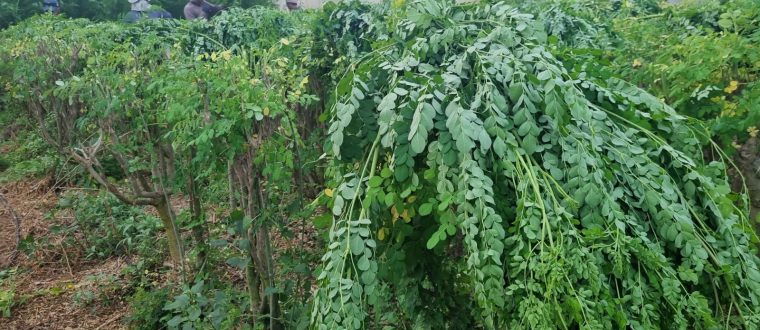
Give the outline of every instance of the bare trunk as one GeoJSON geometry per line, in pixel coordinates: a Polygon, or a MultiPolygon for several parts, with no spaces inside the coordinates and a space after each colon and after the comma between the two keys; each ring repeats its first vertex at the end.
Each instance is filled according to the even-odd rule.
{"type": "Polygon", "coordinates": [[[737,164],[743,175],[748,191],[750,199],[750,221],[755,225],[757,233],[760,233],[760,224],[757,223],[760,212],[760,138],[754,137],[747,140],[740,150],[737,156],[737,164]]]}
{"type": "Polygon", "coordinates": [[[252,173],[252,155],[245,155],[234,166],[230,166],[231,173],[230,178],[235,184],[231,191],[239,191],[239,201],[233,198],[236,204],[241,206],[246,216],[257,220],[247,232],[246,237],[249,241],[249,263],[246,269],[246,284],[250,302],[254,328],[260,324],[265,328],[275,330],[283,329],[280,319],[279,296],[275,294],[266,294],[266,288],[276,286],[274,266],[269,239],[269,229],[266,223],[266,219],[262,219],[260,212],[265,208],[261,183],[256,173],[252,173]]]}
{"type": "Polygon", "coordinates": [[[205,216],[201,206],[201,199],[198,193],[196,184],[193,178],[188,178],[188,189],[190,197],[190,202],[193,225],[192,226],[192,234],[195,241],[198,252],[198,258],[197,262],[199,265],[203,264],[207,256],[207,252],[209,248],[207,243],[208,231],[205,220],[205,216]]]}
{"type": "Polygon", "coordinates": [[[154,206],[157,211],[167,236],[168,245],[171,258],[174,265],[179,267],[183,267],[183,256],[181,244],[179,238],[179,232],[175,225],[171,212],[172,212],[171,207],[167,201],[162,199],[163,200],[154,206]]]}
{"type": "Polygon", "coordinates": [[[249,228],[247,235],[250,245],[249,255],[250,259],[246,271],[246,281],[250,303],[250,309],[253,321],[253,328],[257,328],[259,312],[261,303],[261,295],[260,293],[261,279],[256,269],[254,253],[255,249],[254,243],[255,239],[252,228],[249,228]]]}

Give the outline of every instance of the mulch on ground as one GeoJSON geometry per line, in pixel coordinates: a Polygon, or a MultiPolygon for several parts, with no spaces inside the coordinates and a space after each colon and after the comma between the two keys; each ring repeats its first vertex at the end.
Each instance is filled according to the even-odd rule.
{"type": "Polygon", "coordinates": [[[49,184],[44,180],[29,180],[10,184],[0,185],[0,190],[21,219],[21,237],[33,236],[36,241],[47,241],[46,245],[37,249],[31,256],[20,252],[13,266],[7,266],[7,258],[15,247],[15,228],[6,211],[0,211],[0,271],[5,270],[7,278],[0,283],[0,289],[14,291],[14,306],[11,310],[11,319],[0,318],[0,329],[116,329],[125,328],[123,321],[129,306],[121,299],[115,299],[107,305],[97,304],[90,306],[84,306],[75,302],[75,295],[80,288],[87,287],[93,275],[102,274],[119,275],[129,261],[119,258],[112,258],[107,260],[91,261],[78,257],[75,251],[68,252],[55,242],[56,237],[50,234],[50,226],[55,222],[45,216],[57,203],[57,195],[49,189],[49,184]]]}

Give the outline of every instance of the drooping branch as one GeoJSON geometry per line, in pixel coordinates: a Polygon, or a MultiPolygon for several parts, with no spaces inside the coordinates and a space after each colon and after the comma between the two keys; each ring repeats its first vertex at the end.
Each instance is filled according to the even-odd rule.
{"type": "Polygon", "coordinates": [[[106,176],[95,168],[95,159],[92,154],[88,154],[83,152],[79,153],[74,150],[66,149],[67,153],[85,169],[92,178],[116,197],[123,202],[132,205],[156,205],[158,200],[147,196],[143,193],[139,195],[130,195],[124,192],[115,185],[107,180],[106,176]]]}

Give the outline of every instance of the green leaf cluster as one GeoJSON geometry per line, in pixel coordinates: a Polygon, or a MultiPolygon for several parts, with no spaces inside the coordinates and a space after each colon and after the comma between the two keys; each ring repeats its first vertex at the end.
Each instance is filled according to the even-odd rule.
{"type": "Polygon", "coordinates": [[[758,260],[752,247],[754,237],[745,212],[734,204],[722,162],[706,160],[701,150],[709,134],[657,98],[624,81],[581,70],[569,70],[553,54],[544,25],[509,5],[453,5],[447,2],[418,1],[392,13],[399,23],[389,27],[389,41],[375,44],[372,51],[353,63],[338,85],[325,149],[332,153],[337,188],[333,198],[334,222],[315,300],[313,323],[329,327],[352,328],[383,326],[383,315],[408,314],[407,322],[415,323],[414,315],[424,315],[430,301],[393,299],[423,289],[433,276],[395,260],[400,250],[409,255],[421,246],[434,250],[425,255],[467,276],[459,288],[437,281],[429,291],[468,292],[477,304],[468,308],[469,317],[488,328],[596,328],[753,327],[757,327],[758,260]],[[392,268],[395,275],[375,276],[375,262],[379,269],[392,268]],[[361,281],[368,273],[373,281],[361,281]],[[374,314],[376,323],[366,324],[374,314]]]}

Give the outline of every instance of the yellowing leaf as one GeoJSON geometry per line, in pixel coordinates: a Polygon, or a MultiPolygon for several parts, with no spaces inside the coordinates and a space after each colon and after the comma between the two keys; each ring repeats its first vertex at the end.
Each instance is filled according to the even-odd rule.
{"type": "Polygon", "coordinates": [[[726,102],[723,107],[723,111],[721,112],[721,116],[724,117],[731,117],[736,116],[737,112],[736,113],[737,108],[737,104],[732,102],[726,102]]]}
{"type": "Polygon", "coordinates": [[[299,85],[301,87],[299,88],[304,88],[304,86],[308,83],[309,79],[309,77],[307,76],[303,78],[299,85]]]}
{"type": "Polygon", "coordinates": [[[332,198],[333,196],[333,190],[329,188],[327,188],[324,190],[324,194],[329,197],[332,198]]]}
{"type": "Polygon", "coordinates": [[[408,197],[407,200],[408,203],[412,203],[416,200],[416,196],[414,195],[412,195],[408,197]]]}
{"type": "Polygon", "coordinates": [[[391,211],[393,223],[395,224],[396,220],[399,218],[399,214],[395,206],[395,205],[391,207],[391,211]]]}
{"type": "Polygon", "coordinates": [[[386,235],[386,233],[384,233],[388,230],[385,228],[380,228],[378,231],[377,235],[379,240],[382,241],[385,239],[386,235]]]}
{"type": "Polygon", "coordinates": [[[748,128],[747,131],[751,137],[757,137],[758,135],[759,130],[758,129],[756,126],[752,126],[748,128]]]}
{"type": "Polygon", "coordinates": [[[727,93],[730,94],[737,90],[738,88],[738,83],[736,80],[732,80],[729,85],[723,90],[727,93]]]}
{"type": "Polygon", "coordinates": [[[262,111],[264,116],[268,116],[270,113],[270,109],[268,107],[264,107],[262,111]]]}
{"type": "Polygon", "coordinates": [[[405,209],[401,215],[401,216],[404,221],[404,222],[409,223],[411,221],[411,217],[408,211],[408,210],[405,209]]]}
{"type": "Polygon", "coordinates": [[[231,50],[226,50],[220,54],[223,59],[227,61],[229,61],[231,58],[231,50]]]}
{"type": "Polygon", "coordinates": [[[285,45],[289,45],[290,41],[286,38],[282,38],[280,41],[281,44],[285,45]]]}
{"type": "Polygon", "coordinates": [[[639,59],[634,59],[633,64],[632,62],[632,67],[635,68],[641,67],[642,63],[639,59]]]}

